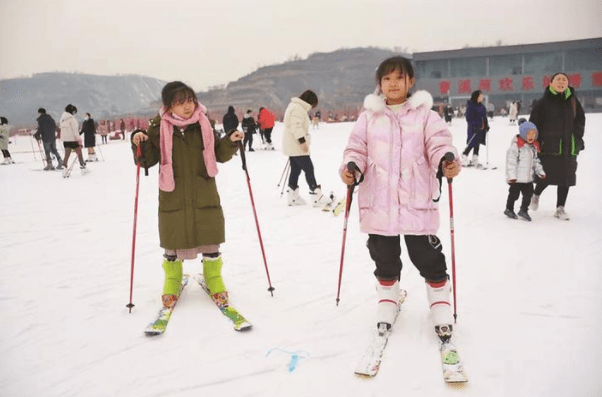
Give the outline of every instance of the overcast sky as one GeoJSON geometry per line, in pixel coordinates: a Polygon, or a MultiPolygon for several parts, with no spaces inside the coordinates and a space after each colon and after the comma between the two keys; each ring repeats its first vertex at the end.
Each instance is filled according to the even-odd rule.
{"type": "Polygon", "coordinates": [[[328,52],[343,48],[374,46],[391,49],[398,47],[414,52],[496,45],[499,39],[504,44],[523,44],[602,37],[602,0],[529,1],[498,0],[434,1],[425,0],[317,1],[267,0],[263,1],[199,0],[0,0],[0,79],[19,77],[41,72],[64,71],[105,75],[140,74],[168,81],[183,80],[199,91],[213,85],[226,84],[254,71],[259,67],[283,62],[297,55],[304,58],[314,52],[328,52]]]}

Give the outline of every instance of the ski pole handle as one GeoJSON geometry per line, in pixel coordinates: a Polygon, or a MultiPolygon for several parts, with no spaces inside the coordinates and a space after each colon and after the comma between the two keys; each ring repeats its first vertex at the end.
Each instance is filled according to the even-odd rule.
{"type": "MultiPolygon", "coordinates": [[[[454,153],[450,152],[448,152],[444,155],[443,159],[444,161],[449,163],[454,161],[455,160],[455,156],[454,153]]],[[[453,179],[451,178],[447,178],[448,183],[452,183],[453,179]]]]}
{"type": "Polygon", "coordinates": [[[356,180],[354,175],[354,182],[353,186],[357,186],[358,185],[364,180],[364,176],[363,174],[357,165],[354,161],[351,161],[347,163],[347,170],[351,171],[352,172],[356,172],[360,174],[360,176],[359,180],[356,180]]]}

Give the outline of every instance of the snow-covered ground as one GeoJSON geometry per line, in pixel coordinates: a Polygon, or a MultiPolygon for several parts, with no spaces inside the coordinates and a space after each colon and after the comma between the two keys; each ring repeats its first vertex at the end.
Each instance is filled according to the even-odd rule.
{"type": "MultiPolygon", "coordinates": [[[[226,218],[227,243],[223,244],[224,274],[233,304],[255,325],[250,332],[236,333],[194,281],[186,288],[164,336],[149,338],[141,332],[159,310],[163,276],[157,226],[157,169],[141,180],[132,314],[128,313],[133,217],[136,172],[129,146],[121,140],[100,147],[104,161],[89,164],[91,172],[83,177],[76,168],[70,179],[62,179],[60,172],[43,172],[39,154],[35,161],[30,138],[22,136],[9,146],[18,164],[0,167],[0,389],[1,397],[166,396],[526,396],[602,396],[602,287],[602,187],[598,180],[602,167],[602,114],[588,114],[585,137],[586,149],[579,157],[578,185],[570,191],[566,208],[572,219],[566,223],[553,217],[557,188],[546,189],[531,223],[506,218],[502,213],[507,194],[504,172],[505,151],[517,129],[500,117],[491,122],[489,154],[482,146],[482,160],[499,167],[495,170],[464,169],[453,184],[455,224],[458,320],[453,338],[459,348],[470,382],[462,387],[450,387],[442,381],[437,339],[430,324],[424,282],[403,251],[402,285],[409,292],[376,379],[360,380],[352,373],[375,328],[375,297],[373,265],[359,229],[355,204],[349,221],[340,306],[335,305],[344,219],[309,207],[288,207],[278,185],[287,160],[279,151],[248,153],[249,172],[275,296],[270,296],[246,181],[239,156],[219,168],[218,183],[226,218]],[[288,352],[306,352],[294,371],[288,372],[288,352]]],[[[346,190],[336,174],[352,123],[323,124],[313,134],[312,156],[319,184],[341,196],[346,190]]],[[[451,269],[448,194],[444,183],[439,234],[451,269]]],[[[466,126],[464,120],[454,120],[452,129],[458,149],[464,148],[466,126]]],[[[185,263],[185,272],[199,272],[200,260],[185,263]]],[[[280,147],[282,125],[274,130],[275,146],[280,147]]],[[[300,188],[307,198],[307,185],[301,176],[300,188]]]]}

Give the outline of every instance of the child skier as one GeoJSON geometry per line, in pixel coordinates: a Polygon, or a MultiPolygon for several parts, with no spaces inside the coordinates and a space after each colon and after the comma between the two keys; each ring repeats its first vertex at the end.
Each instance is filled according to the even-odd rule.
{"type": "Polygon", "coordinates": [[[371,257],[377,266],[375,271],[378,302],[377,311],[377,327],[384,323],[389,329],[397,316],[397,304],[400,294],[399,280],[402,267],[401,259],[400,234],[404,237],[409,256],[426,281],[426,288],[436,332],[444,342],[451,337],[453,317],[450,302],[451,287],[440,240],[435,235],[439,225],[439,215],[436,201],[441,193],[436,174],[441,173],[448,178],[456,177],[461,169],[458,161],[446,162],[443,155],[451,151],[457,159],[458,154],[452,143],[452,136],[445,123],[436,113],[431,110],[432,96],[423,90],[410,96],[409,92],[415,81],[413,67],[408,59],[400,57],[386,59],[378,68],[376,74],[377,89],[382,95],[369,95],[364,102],[364,108],[349,138],[340,172],[343,182],[350,186],[358,176],[347,169],[347,163],[354,161],[365,178],[359,189],[358,201],[361,231],[369,234],[367,245],[371,257]]]}
{"type": "Polygon", "coordinates": [[[545,179],[546,175],[540,161],[537,156],[540,150],[538,141],[536,140],[538,133],[537,127],[532,123],[522,119],[519,122],[519,134],[514,137],[507,152],[506,163],[506,181],[510,186],[504,214],[510,218],[515,219],[519,217],[527,221],[531,221],[528,211],[534,189],[533,185],[534,177],[534,173],[538,175],[540,179],[545,179]],[[518,215],[514,213],[514,203],[519,197],[521,192],[523,197],[518,215]]]}
{"type": "Polygon", "coordinates": [[[203,275],[207,286],[214,298],[227,303],[227,291],[221,276],[222,260],[218,247],[225,241],[224,219],[216,184],[215,177],[218,171],[216,162],[227,162],[237,150],[237,142],[243,138],[242,132],[232,129],[224,138],[218,139],[205,113],[206,109],[198,100],[193,90],[182,82],[177,81],[166,84],[162,91],[162,107],[159,115],[152,120],[146,133],[138,132],[132,136],[133,150],[144,141],[142,149],[146,167],[160,164],[159,177],[159,235],[161,247],[165,249],[163,265],[165,276],[162,299],[165,308],[173,306],[177,300],[183,276],[183,260],[195,259],[200,252],[203,257],[203,275]]]}

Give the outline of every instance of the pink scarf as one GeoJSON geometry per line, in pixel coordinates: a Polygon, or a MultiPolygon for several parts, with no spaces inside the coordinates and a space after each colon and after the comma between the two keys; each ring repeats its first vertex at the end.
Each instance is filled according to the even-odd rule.
{"type": "Polygon", "coordinates": [[[199,103],[192,116],[188,119],[182,119],[166,111],[165,107],[161,107],[160,112],[161,119],[160,136],[160,142],[161,162],[159,176],[159,187],[161,191],[172,192],[175,188],[175,181],[173,171],[172,151],[173,147],[173,126],[182,127],[199,122],[201,129],[204,147],[203,153],[204,161],[209,177],[214,177],[218,172],[214,148],[214,137],[213,130],[208,119],[205,115],[206,108],[199,103]]]}

